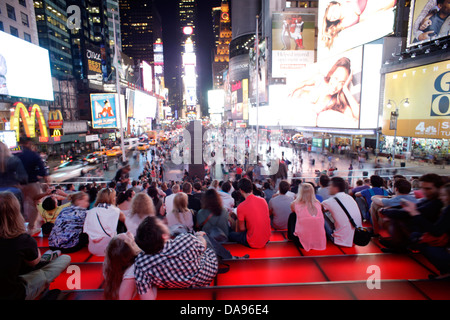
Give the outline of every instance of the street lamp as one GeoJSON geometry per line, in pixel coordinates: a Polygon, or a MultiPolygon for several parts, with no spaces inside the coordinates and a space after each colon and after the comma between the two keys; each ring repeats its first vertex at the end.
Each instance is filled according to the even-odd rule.
{"type": "MultiPolygon", "coordinates": [[[[399,110],[398,106],[395,101],[391,100],[388,100],[387,107],[388,109],[392,109],[394,105],[396,110],[391,112],[390,125],[390,130],[395,130],[393,145],[393,152],[392,150],[393,157],[392,162],[393,160],[393,164],[395,167],[395,160],[397,133],[397,125],[399,114],[399,110]]],[[[400,101],[400,104],[404,103],[403,104],[403,105],[406,109],[410,105],[409,98],[406,98],[400,101]]]]}

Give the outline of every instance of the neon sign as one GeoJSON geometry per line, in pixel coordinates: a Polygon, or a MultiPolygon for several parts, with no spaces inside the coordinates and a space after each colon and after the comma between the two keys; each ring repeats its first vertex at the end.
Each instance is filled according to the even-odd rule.
{"type": "Polygon", "coordinates": [[[19,140],[20,134],[20,120],[21,118],[24,127],[26,136],[33,139],[36,135],[36,129],[35,125],[36,115],[38,121],[40,133],[40,142],[48,141],[49,136],[44,116],[41,109],[39,105],[35,104],[31,106],[28,111],[22,102],[17,102],[13,105],[14,109],[11,113],[11,130],[16,131],[17,140],[19,140]]]}

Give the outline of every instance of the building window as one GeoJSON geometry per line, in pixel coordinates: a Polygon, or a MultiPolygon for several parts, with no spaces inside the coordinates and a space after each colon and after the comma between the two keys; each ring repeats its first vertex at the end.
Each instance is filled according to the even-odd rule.
{"type": "Polygon", "coordinates": [[[31,37],[31,35],[27,33],[24,32],[24,40],[25,40],[31,43],[32,42],[31,37]]]}
{"type": "Polygon", "coordinates": [[[21,16],[22,22],[23,25],[29,27],[29,22],[28,17],[25,13],[21,12],[21,16]]]}
{"type": "Polygon", "coordinates": [[[19,4],[25,7],[26,7],[26,0],[19,0],[19,2],[18,0],[19,4]]]}
{"type": "Polygon", "coordinates": [[[19,34],[18,29],[12,26],[10,26],[10,34],[14,36],[19,37],[19,34]]]}
{"type": "Polygon", "coordinates": [[[13,7],[8,4],[6,4],[7,10],[7,14],[9,18],[15,21],[16,21],[16,18],[15,11],[14,7],[13,7]]]}
{"type": "Polygon", "coordinates": [[[0,21],[0,31],[4,31],[3,23],[4,22],[0,21]]]}

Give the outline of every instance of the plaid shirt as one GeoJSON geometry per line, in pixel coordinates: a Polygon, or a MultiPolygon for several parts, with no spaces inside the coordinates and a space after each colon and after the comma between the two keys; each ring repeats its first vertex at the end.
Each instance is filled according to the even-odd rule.
{"type": "Polygon", "coordinates": [[[218,268],[218,261],[215,252],[210,248],[205,249],[203,243],[192,234],[185,233],[178,236],[174,239],[166,242],[163,249],[158,253],[154,255],[147,255],[142,252],[135,258],[135,278],[137,289],[139,294],[145,294],[152,285],[161,288],[183,288],[208,286],[217,274],[218,268]]]}

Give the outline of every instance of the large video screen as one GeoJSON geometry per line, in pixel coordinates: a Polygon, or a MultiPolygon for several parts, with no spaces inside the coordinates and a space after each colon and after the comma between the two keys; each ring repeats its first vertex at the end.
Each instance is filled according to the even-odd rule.
{"type": "Polygon", "coordinates": [[[318,39],[318,60],[322,59],[375,40],[385,36],[393,32],[394,26],[397,0],[321,0],[319,3],[319,9],[318,26],[319,30],[318,39]]]}
{"type": "Polygon", "coordinates": [[[306,66],[315,62],[315,57],[316,15],[301,11],[294,13],[290,12],[274,13],[272,21],[272,77],[289,77],[290,74],[295,73],[306,66]]]}
{"type": "Polygon", "coordinates": [[[434,0],[413,0],[411,4],[409,26],[407,46],[409,47],[433,41],[449,35],[450,27],[450,1],[446,0],[442,1],[434,0]]]}
{"type": "Polygon", "coordinates": [[[450,135],[450,60],[386,74],[385,89],[385,99],[383,117],[383,134],[388,135],[395,135],[394,130],[390,130],[390,114],[398,108],[397,132],[397,136],[413,137],[435,139],[449,139],[450,135]],[[408,99],[409,105],[403,102],[408,99]],[[388,107],[390,101],[391,108],[388,107]]]}
{"type": "Polygon", "coordinates": [[[8,148],[12,149],[17,147],[17,145],[16,132],[11,130],[7,131],[0,131],[0,141],[4,143],[8,148]]]}
{"type": "MultiPolygon", "coordinates": [[[[362,46],[343,53],[335,57],[310,65],[299,72],[295,78],[291,77],[287,79],[286,85],[271,85],[269,89],[269,106],[260,109],[258,114],[260,125],[273,126],[273,125],[333,128],[359,128],[361,93],[362,58],[362,46]]],[[[256,113],[250,108],[250,125],[256,125],[256,113]]]]}
{"type": "Polygon", "coordinates": [[[0,95],[9,95],[9,96],[52,101],[54,100],[49,54],[47,50],[4,32],[0,31],[0,95]]]}
{"type": "Polygon", "coordinates": [[[133,104],[134,112],[134,119],[144,120],[148,118],[156,118],[157,103],[157,99],[154,97],[138,90],[134,91],[134,100],[133,104]]]}

